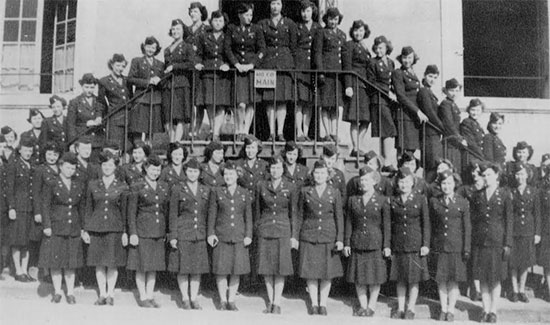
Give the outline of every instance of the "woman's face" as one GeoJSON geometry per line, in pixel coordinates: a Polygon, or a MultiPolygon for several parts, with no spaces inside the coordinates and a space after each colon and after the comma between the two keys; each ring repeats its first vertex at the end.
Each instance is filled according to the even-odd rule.
{"type": "Polygon", "coordinates": [[[370,172],[372,173],[368,173],[360,177],[360,185],[363,192],[372,192],[376,184],[376,180],[374,178],[374,173],[370,172]]]}
{"type": "Polygon", "coordinates": [[[108,177],[112,176],[115,172],[116,168],[116,165],[113,159],[109,159],[101,164],[101,167],[102,173],[104,177],[108,177]]]}
{"type": "Polygon", "coordinates": [[[429,87],[432,87],[437,79],[439,75],[438,74],[434,74],[430,73],[428,74],[426,74],[425,77],[424,76],[426,82],[429,87]]]}
{"type": "Polygon", "coordinates": [[[526,148],[517,150],[516,149],[516,153],[517,161],[522,162],[527,162],[529,157],[529,150],[526,148]]]}
{"type": "Polygon", "coordinates": [[[197,181],[199,179],[200,173],[200,169],[192,168],[187,167],[185,172],[186,176],[189,181],[193,183],[197,181]]]}
{"type": "Polygon", "coordinates": [[[111,68],[112,66],[112,70],[115,76],[119,77],[123,75],[122,74],[123,72],[126,67],[126,62],[124,61],[120,62],[116,62],[112,63],[111,68]]]}
{"type": "Polygon", "coordinates": [[[161,171],[161,166],[159,166],[149,165],[146,169],[146,175],[149,179],[154,181],[157,180],[160,175],[161,171]]]}
{"type": "Polygon", "coordinates": [[[365,36],[365,29],[362,25],[361,27],[354,29],[352,33],[354,41],[358,41],[362,40],[365,36]]]}
{"type": "Polygon", "coordinates": [[[63,113],[63,109],[64,109],[63,105],[61,101],[56,100],[50,107],[51,107],[53,115],[57,117],[61,116],[63,113]]]}
{"type": "Polygon", "coordinates": [[[282,162],[278,162],[278,163],[270,165],[270,175],[273,180],[277,180],[281,179],[284,170],[282,162]]]}
{"type": "Polygon", "coordinates": [[[144,47],[144,51],[146,56],[149,57],[154,57],[157,50],[157,43],[153,43],[151,44],[145,44],[144,47]]]}
{"type": "Polygon", "coordinates": [[[213,18],[211,21],[211,25],[214,31],[217,32],[222,31],[225,26],[225,21],[224,17],[220,17],[216,18],[213,18]]]}
{"type": "Polygon", "coordinates": [[[378,159],[376,157],[371,159],[366,162],[366,166],[374,170],[379,171],[380,168],[378,159]]]}
{"type": "Polygon", "coordinates": [[[83,94],[87,97],[91,97],[94,93],[94,89],[95,91],[96,85],[94,84],[83,84],[82,86],[83,94]]]}
{"type": "Polygon", "coordinates": [[[274,0],[270,2],[270,7],[271,15],[276,16],[281,14],[282,8],[283,7],[282,2],[281,0],[274,0]]]}
{"type": "Polygon", "coordinates": [[[184,153],[182,148],[179,148],[171,152],[171,160],[173,165],[179,166],[182,164],[184,157],[184,153]]]}
{"type": "Polygon", "coordinates": [[[487,168],[482,174],[487,186],[497,186],[498,184],[498,174],[491,168],[487,168]]]}
{"type": "Polygon", "coordinates": [[[518,183],[518,185],[523,186],[527,184],[528,174],[526,169],[524,168],[515,173],[515,178],[518,183]]]}
{"type": "Polygon", "coordinates": [[[403,163],[402,167],[406,167],[410,169],[410,171],[415,172],[417,169],[417,165],[416,160],[409,160],[411,161],[407,161],[403,162],[403,163]]]}
{"type": "Polygon", "coordinates": [[[240,14],[239,13],[239,18],[241,25],[250,25],[252,21],[253,17],[253,10],[251,9],[244,13],[240,14]]]}
{"type": "Polygon", "coordinates": [[[402,65],[407,69],[412,67],[414,62],[414,52],[402,57],[401,60],[402,61],[402,65]]]}
{"type": "Polygon", "coordinates": [[[340,19],[338,16],[336,16],[327,19],[327,27],[333,29],[337,27],[339,23],[340,19]]]}
{"type": "Polygon", "coordinates": [[[42,115],[38,114],[31,117],[30,122],[33,128],[36,129],[40,129],[42,125],[43,119],[42,115]]]}
{"type": "Polygon", "coordinates": [[[445,195],[449,196],[453,194],[454,193],[455,185],[455,181],[453,176],[449,176],[441,182],[440,186],[443,193],[445,195]]]}
{"type": "Polygon", "coordinates": [[[476,120],[481,116],[482,112],[482,107],[483,106],[480,105],[476,106],[470,107],[469,112],[469,117],[473,119],[474,120],[476,120]]]}
{"type": "Polygon", "coordinates": [[[337,154],[330,156],[323,155],[323,160],[326,164],[328,169],[332,169],[335,165],[337,160],[337,154]]]}
{"type": "Polygon", "coordinates": [[[297,162],[298,156],[298,149],[295,149],[291,151],[287,151],[285,154],[286,161],[289,165],[293,165],[297,162]]]}
{"type": "Polygon", "coordinates": [[[216,164],[220,164],[223,161],[224,157],[224,153],[223,149],[218,149],[220,150],[215,150],[212,152],[211,161],[212,161],[216,164]]]}
{"type": "Polygon", "coordinates": [[[84,159],[88,159],[90,156],[92,151],[92,147],[91,143],[79,143],[77,147],[76,145],[76,151],[78,155],[79,156],[84,159]]]}
{"type": "Polygon", "coordinates": [[[479,169],[475,169],[477,170],[472,171],[471,175],[473,180],[475,184],[476,183],[483,180],[483,176],[481,174],[479,169]]]}
{"type": "Polygon", "coordinates": [[[409,175],[404,178],[399,179],[397,183],[398,187],[400,193],[404,194],[408,194],[412,192],[412,190],[414,183],[413,176],[411,175],[409,175]]]}
{"type": "Polygon", "coordinates": [[[452,100],[455,100],[458,96],[460,92],[460,87],[455,87],[457,88],[446,89],[445,91],[448,98],[452,100]]]}
{"type": "Polygon", "coordinates": [[[14,143],[15,145],[16,137],[14,131],[12,131],[4,135],[6,142],[6,144],[13,147],[14,143]]]}
{"type": "Polygon", "coordinates": [[[183,27],[181,24],[177,24],[171,27],[171,36],[176,40],[178,40],[182,38],[183,36],[183,27]]]}
{"type": "Polygon", "coordinates": [[[33,147],[22,146],[19,150],[19,151],[21,158],[27,161],[31,158],[33,151],[33,147]]]}
{"type": "Polygon", "coordinates": [[[492,123],[491,124],[491,128],[495,134],[499,134],[501,132],[503,125],[504,121],[502,119],[498,119],[496,122],[492,123]]]}
{"type": "Polygon", "coordinates": [[[436,170],[437,174],[442,173],[442,172],[450,169],[450,166],[445,163],[441,162],[443,163],[438,164],[437,168],[436,170]]]}
{"type": "Polygon", "coordinates": [[[253,142],[245,147],[245,152],[248,159],[255,159],[257,158],[258,150],[258,144],[257,142],[253,142]]]}
{"type": "Polygon", "coordinates": [[[387,47],[386,43],[382,42],[382,43],[377,44],[375,48],[375,52],[376,56],[380,58],[384,57],[387,53],[387,47]]]}
{"type": "Polygon", "coordinates": [[[45,158],[46,162],[48,165],[52,165],[56,164],[59,158],[59,154],[57,151],[51,150],[49,150],[45,152],[45,158]]]}
{"type": "Polygon", "coordinates": [[[191,19],[192,23],[193,22],[201,21],[201,17],[202,17],[200,9],[195,7],[196,8],[189,9],[189,15],[191,19]]]}
{"type": "Polygon", "coordinates": [[[301,16],[303,21],[307,23],[311,21],[312,20],[313,10],[311,7],[308,7],[301,11],[301,16]]]}
{"type": "Polygon", "coordinates": [[[317,185],[321,185],[326,183],[328,179],[328,169],[325,167],[321,168],[315,168],[313,172],[313,176],[315,184],[317,185]]]}
{"type": "Polygon", "coordinates": [[[64,162],[60,165],[59,170],[60,174],[64,176],[66,178],[70,178],[75,174],[76,170],[76,165],[71,164],[67,162],[64,162]]]}
{"type": "Polygon", "coordinates": [[[132,157],[134,161],[134,162],[138,164],[143,162],[145,159],[145,153],[142,147],[138,148],[135,148],[132,152],[132,157]]]}
{"type": "Polygon", "coordinates": [[[233,169],[227,169],[225,170],[224,171],[224,180],[227,186],[231,186],[236,184],[238,177],[237,170],[233,169]]]}

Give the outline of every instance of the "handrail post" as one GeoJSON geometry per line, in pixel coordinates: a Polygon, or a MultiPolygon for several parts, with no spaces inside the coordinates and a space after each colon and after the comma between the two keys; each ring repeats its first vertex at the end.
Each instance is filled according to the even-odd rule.
{"type": "Polygon", "coordinates": [[[319,72],[315,71],[315,84],[313,89],[314,93],[314,106],[316,115],[317,123],[314,123],[315,128],[314,139],[314,145],[312,151],[313,155],[316,155],[317,147],[318,136],[318,132],[320,125],[321,119],[318,104],[318,73],[319,72]]]}
{"type": "MultiPolygon", "coordinates": [[[[233,90],[234,88],[234,94],[235,106],[233,112],[233,120],[234,124],[233,133],[233,151],[235,155],[237,151],[236,145],[237,129],[237,125],[239,128],[243,126],[239,123],[242,121],[237,121],[237,109],[238,109],[237,105],[239,105],[237,98],[237,80],[238,82],[237,75],[237,71],[235,68],[234,73],[234,85],[233,90]]],[[[246,112],[246,106],[245,108],[245,114],[246,112]]],[[[246,113],[245,115],[244,119],[246,117],[246,113]]]]}
{"type": "Polygon", "coordinates": [[[425,178],[426,174],[426,131],[426,123],[422,123],[422,161],[423,175],[425,178]]]}
{"type": "MultiPolygon", "coordinates": [[[[359,81],[356,75],[355,80],[356,92],[355,96],[356,104],[356,123],[357,127],[356,144],[357,148],[356,161],[356,167],[358,170],[359,166],[359,157],[360,145],[359,138],[360,131],[359,116],[360,108],[359,87],[359,81]]],[[[350,105],[351,107],[351,103],[350,101],[350,105]]]]}
{"type": "Polygon", "coordinates": [[[196,75],[195,70],[192,70],[192,75],[191,96],[191,122],[189,128],[189,129],[191,136],[190,149],[189,147],[190,154],[193,154],[194,140],[195,134],[194,129],[197,122],[196,117],[198,113],[198,109],[195,104],[195,97],[196,75]]]}
{"type": "Polygon", "coordinates": [[[169,131],[168,129],[170,140],[171,143],[173,136],[173,112],[174,106],[173,108],[174,96],[174,90],[175,76],[173,73],[171,76],[171,83],[170,106],[170,117],[168,125],[169,125],[169,131]]]}
{"type": "Polygon", "coordinates": [[[378,90],[377,94],[378,98],[378,103],[377,107],[378,113],[378,129],[379,145],[380,155],[384,157],[384,161],[386,164],[386,158],[387,160],[386,154],[384,151],[383,144],[384,138],[383,140],[382,133],[382,119],[381,115],[382,111],[381,96],[381,94],[378,90]]]}
{"type": "Polygon", "coordinates": [[[149,144],[151,147],[152,150],[153,148],[153,93],[152,88],[149,89],[151,89],[150,93],[149,110],[149,144]]]}
{"type": "Polygon", "coordinates": [[[128,148],[127,146],[128,142],[128,104],[125,105],[124,114],[124,135],[123,152],[122,157],[123,155],[123,161],[127,163],[126,158],[125,160],[128,148]]]}
{"type": "MultiPolygon", "coordinates": [[[[293,131],[294,135],[294,141],[298,140],[297,139],[297,128],[296,115],[296,111],[298,100],[298,84],[297,73],[298,72],[294,71],[294,117],[294,127],[293,131]]],[[[302,120],[303,118],[303,108],[302,110],[302,120]]]]}
{"type": "MultiPolygon", "coordinates": [[[[278,124],[277,117],[277,103],[276,99],[277,91],[277,82],[275,82],[275,87],[273,90],[273,123],[275,131],[275,135],[272,139],[271,150],[273,156],[275,153],[275,143],[277,135],[277,128],[278,124]]],[[[277,71],[275,71],[276,75],[276,80],[277,78],[277,71]]],[[[268,119],[269,121],[269,116],[268,119]]]]}
{"type": "MultiPolygon", "coordinates": [[[[212,140],[214,140],[214,131],[216,128],[215,119],[216,121],[216,81],[218,72],[216,71],[214,71],[213,76],[213,102],[212,109],[213,111],[211,116],[212,116],[211,126],[212,140]]],[[[204,92],[204,87],[203,90],[204,92]]]]}

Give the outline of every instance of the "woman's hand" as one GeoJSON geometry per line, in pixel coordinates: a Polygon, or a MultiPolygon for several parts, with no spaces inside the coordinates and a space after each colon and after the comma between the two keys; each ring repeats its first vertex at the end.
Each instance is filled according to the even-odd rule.
{"type": "Polygon", "coordinates": [[[391,91],[389,93],[389,97],[392,101],[397,102],[397,98],[395,93],[391,91]]]}
{"type": "Polygon", "coordinates": [[[299,248],[299,241],[297,239],[293,238],[290,239],[291,247],[293,249],[298,250],[299,248]]]}
{"type": "Polygon", "coordinates": [[[509,246],[505,246],[503,249],[503,259],[506,260],[509,258],[511,250],[509,246]]]}
{"type": "Polygon", "coordinates": [[[130,236],[129,241],[130,245],[134,246],[138,246],[139,244],[139,239],[137,235],[135,234],[134,234],[130,236]]]}
{"type": "Polygon", "coordinates": [[[389,248],[384,248],[383,251],[383,256],[387,258],[389,258],[391,255],[391,249],[389,248]]]}
{"type": "Polygon", "coordinates": [[[207,241],[210,246],[213,247],[217,246],[217,245],[219,241],[217,236],[215,235],[210,235],[212,236],[208,236],[207,241]]]}
{"type": "Polygon", "coordinates": [[[50,228],[44,228],[43,230],[43,234],[47,237],[51,237],[52,233],[52,229],[50,228]]]}
{"type": "Polygon", "coordinates": [[[9,219],[12,220],[16,220],[16,210],[14,209],[10,209],[9,212],[9,219]]]}
{"type": "Polygon", "coordinates": [[[229,71],[230,68],[229,65],[225,64],[222,64],[219,69],[222,71],[226,72],[229,71]]]}
{"type": "Polygon", "coordinates": [[[419,119],[421,123],[425,123],[429,121],[428,117],[421,111],[419,109],[417,112],[418,119],[419,119]]]}
{"type": "Polygon", "coordinates": [[[81,230],[81,238],[85,244],[90,244],[90,237],[88,233],[88,232],[83,230],[82,232],[81,230]]]}
{"type": "Polygon", "coordinates": [[[335,249],[338,251],[342,251],[344,247],[343,243],[341,241],[337,241],[335,244],[335,249]]]}
{"type": "Polygon", "coordinates": [[[534,237],[534,241],[535,245],[539,244],[541,241],[541,236],[539,235],[535,235],[534,237]]]}
{"type": "Polygon", "coordinates": [[[170,244],[173,249],[177,249],[177,241],[178,243],[177,239],[172,239],[171,241],[170,239],[170,244]]]}
{"type": "Polygon", "coordinates": [[[349,246],[345,246],[343,250],[343,253],[345,257],[349,257],[351,254],[351,247],[349,246]]]}
{"type": "Polygon", "coordinates": [[[422,246],[420,250],[420,255],[423,256],[427,256],[429,253],[430,249],[428,247],[424,246],[422,246]]]}
{"type": "Polygon", "coordinates": [[[36,214],[34,217],[34,221],[37,223],[42,223],[42,218],[41,214],[36,214]]]}
{"type": "Polygon", "coordinates": [[[153,85],[157,85],[160,81],[160,78],[157,76],[155,76],[151,78],[150,77],[149,84],[153,85]]]}
{"type": "Polygon", "coordinates": [[[86,126],[88,127],[92,127],[96,125],[96,124],[95,120],[89,120],[86,122],[86,126]]]}
{"type": "Polygon", "coordinates": [[[345,90],[345,94],[346,96],[351,98],[351,96],[352,98],[354,93],[352,87],[347,87],[345,90]]]}
{"type": "Polygon", "coordinates": [[[195,65],[195,69],[199,71],[201,71],[204,67],[204,65],[200,63],[199,63],[195,65]]]}
{"type": "Polygon", "coordinates": [[[128,246],[128,237],[127,233],[123,233],[121,238],[122,246],[124,247],[128,246]]]}
{"type": "Polygon", "coordinates": [[[173,71],[173,65],[168,66],[165,70],[164,73],[169,73],[173,71]]]}
{"type": "Polygon", "coordinates": [[[235,68],[236,68],[238,72],[242,73],[246,72],[245,67],[245,66],[239,63],[237,63],[236,65],[235,63],[235,68]]]}
{"type": "Polygon", "coordinates": [[[244,241],[244,245],[245,247],[250,245],[252,243],[252,239],[248,237],[245,237],[243,243],[244,241]]]}

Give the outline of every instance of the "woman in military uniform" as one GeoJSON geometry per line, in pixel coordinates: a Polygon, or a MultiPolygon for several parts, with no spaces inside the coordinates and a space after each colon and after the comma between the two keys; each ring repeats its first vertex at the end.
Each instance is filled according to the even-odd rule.
{"type": "Polygon", "coordinates": [[[260,100],[259,96],[255,96],[253,69],[260,64],[265,54],[266,46],[263,33],[260,27],[252,23],[254,7],[252,4],[241,3],[237,8],[237,12],[239,20],[239,25],[232,24],[228,26],[225,38],[225,47],[226,55],[230,64],[237,70],[234,80],[234,87],[236,96],[235,100],[237,104],[235,132],[237,136],[237,140],[242,140],[246,134],[249,134],[250,129],[254,115],[254,104],[260,100]]]}
{"type": "Polygon", "coordinates": [[[170,143],[168,147],[167,154],[167,160],[168,164],[164,167],[161,173],[159,180],[165,182],[169,184],[169,188],[171,188],[175,185],[185,181],[186,177],[183,165],[187,158],[188,154],[187,148],[183,144],[175,142],[177,143],[170,143]]]}
{"type": "Polygon", "coordinates": [[[527,180],[527,184],[531,186],[536,186],[537,181],[536,178],[537,168],[534,164],[530,163],[530,161],[534,153],[533,147],[524,141],[519,141],[516,145],[512,150],[513,161],[506,162],[504,169],[504,176],[500,183],[501,186],[513,187],[518,184],[513,170],[518,162],[524,165],[527,171],[528,176],[527,180]]]}
{"type": "Polygon", "coordinates": [[[50,106],[52,111],[52,115],[44,120],[42,128],[44,133],[45,139],[46,142],[53,141],[61,148],[62,152],[67,151],[67,120],[64,115],[64,110],[67,106],[67,103],[65,99],[56,95],[54,95],[49,98],[50,106]]]}
{"type": "MultiPolygon", "coordinates": [[[[485,108],[485,104],[477,98],[471,99],[466,110],[469,116],[460,123],[459,131],[466,141],[469,149],[475,153],[473,155],[465,151],[463,152],[462,159],[463,170],[468,166],[471,160],[481,160],[483,157],[482,147],[483,149],[483,139],[485,135],[485,130],[480,126],[479,120],[485,108]]],[[[467,175],[465,169],[462,175],[467,175]]]]}
{"type": "Polygon", "coordinates": [[[435,279],[438,284],[441,309],[439,320],[453,322],[454,318],[456,301],[460,293],[458,283],[467,281],[466,263],[470,256],[471,246],[471,233],[470,210],[469,201],[454,192],[459,183],[459,176],[449,169],[438,174],[437,182],[442,194],[429,199],[430,216],[432,223],[432,250],[433,254],[431,258],[435,279]]]}
{"type": "Polygon", "coordinates": [[[1,128],[1,133],[5,138],[6,145],[2,154],[1,159],[6,163],[8,162],[11,157],[16,156],[12,153],[16,152],[17,142],[17,133],[10,127],[6,125],[1,128]]]}
{"type": "Polygon", "coordinates": [[[223,185],[225,181],[223,176],[222,171],[224,164],[224,149],[222,143],[218,141],[211,141],[206,147],[204,151],[204,162],[201,166],[201,174],[199,180],[201,183],[209,187],[214,187],[223,185]]]}
{"type": "Polygon", "coordinates": [[[550,302],[550,213],[547,212],[550,211],[550,168],[546,167],[545,173],[540,185],[541,197],[541,240],[537,247],[537,264],[543,267],[546,285],[547,287],[544,294],[544,299],[548,302],[550,302]]]}
{"type": "Polygon", "coordinates": [[[529,269],[536,263],[536,259],[535,245],[539,244],[541,239],[541,197],[538,189],[528,184],[530,173],[528,165],[523,162],[519,161],[513,164],[510,171],[516,180],[511,184],[512,206],[512,210],[514,222],[513,227],[513,241],[509,266],[509,270],[512,284],[512,291],[509,296],[510,301],[515,302],[519,301],[527,303],[529,300],[526,295],[525,288],[529,269]]]}
{"type": "Polygon", "coordinates": [[[327,301],[331,286],[332,279],[343,276],[343,268],[339,252],[343,250],[344,230],[344,219],[341,193],[338,189],[327,183],[329,173],[326,161],[320,160],[315,163],[313,171],[314,185],[303,187],[299,193],[296,222],[292,230],[292,237],[299,240],[300,259],[298,272],[301,278],[306,279],[311,304],[310,315],[327,315],[327,301]]]}
{"type": "MultiPolygon", "coordinates": [[[[297,26],[292,20],[282,15],[283,4],[283,0],[270,0],[270,17],[260,21],[258,24],[263,33],[266,45],[266,50],[265,55],[259,67],[263,69],[279,70],[280,69],[294,69],[295,65],[294,57],[295,58],[297,42],[297,26]]],[[[283,132],[287,111],[287,102],[294,100],[294,89],[293,75],[289,72],[278,72],[275,89],[259,89],[259,95],[265,106],[269,127],[270,135],[268,141],[285,141],[283,132]]]]}
{"type": "MultiPolygon", "coordinates": [[[[369,99],[367,91],[367,85],[351,74],[346,74],[344,79],[345,87],[344,109],[343,120],[351,123],[350,134],[353,149],[350,154],[352,157],[363,156],[364,152],[359,148],[359,144],[365,142],[367,130],[370,122],[369,99]]],[[[353,71],[366,80],[368,76],[366,72],[370,63],[371,56],[366,41],[370,34],[370,30],[367,24],[360,20],[353,21],[353,23],[349,33],[351,38],[345,45],[343,53],[343,69],[347,71],[353,71]]]]}
{"type": "Polygon", "coordinates": [[[398,319],[414,319],[415,315],[414,310],[419,290],[419,282],[429,280],[427,257],[430,250],[430,221],[427,201],[424,195],[414,190],[415,177],[412,170],[407,167],[401,167],[395,176],[396,194],[390,198],[391,218],[391,249],[393,256],[391,265],[390,280],[397,282],[397,293],[398,307],[391,312],[391,318],[398,319]],[[405,310],[405,302],[407,294],[407,286],[409,290],[407,305],[407,310],[405,310]]]}
{"type": "Polygon", "coordinates": [[[109,152],[102,152],[99,157],[101,172],[100,178],[90,181],[87,188],[85,211],[83,220],[84,240],[89,245],[87,255],[87,265],[95,268],[95,274],[99,291],[99,296],[95,305],[114,305],[114,291],[118,276],[118,268],[126,266],[126,252],[125,248],[128,244],[128,238],[126,226],[126,210],[129,187],[123,180],[119,180],[116,176],[116,170],[120,159],[109,152]]]}
{"type": "Polygon", "coordinates": [[[31,163],[37,166],[43,162],[42,149],[45,144],[45,134],[43,131],[42,127],[44,119],[44,116],[40,110],[34,108],[29,110],[29,116],[27,120],[31,125],[33,127],[29,130],[21,133],[21,139],[30,139],[34,142],[33,155],[31,159],[31,163]]]}
{"type": "MultiPolygon", "coordinates": [[[[337,164],[339,155],[337,151],[337,147],[333,144],[327,144],[323,146],[323,153],[321,158],[325,163],[328,171],[328,175],[327,184],[333,187],[338,190],[343,202],[346,200],[346,183],[344,173],[339,169],[335,165],[337,164]]],[[[312,173],[311,173],[309,178],[308,185],[316,184],[312,173]]]]}
{"type": "MultiPolygon", "coordinates": [[[[383,163],[381,158],[373,151],[368,151],[364,156],[364,162],[365,166],[370,168],[374,170],[379,173],[378,181],[374,186],[375,191],[384,196],[391,196],[393,193],[393,187],[392,180],[388,177],[380,174],[383,163]]],[[[361,195],[363,191],[362,188],[359,175],[356,175],[349,180],[346,186],[346,194],[348,197],[361,195]]]]}
{"type": "Polygon", "coordinates": [[[321,107],[321,117],[322,123],[326,131],[326,136],[320,141],[333,141],[338,142],[337,131],[338,107],[343,104],[342,95],[342,84],[343,76],[337,73],[343,69],[342,62],[342,51],[345,45],[346,40],[346,36],[344,32],[338,28],[343,18],[343,16],[336,7],[328,8],[322,19],[326,27],[317,30],[312,44],[313,56],[313,63],[316,70],[328,70],[328,73],[321,71],[318,78],[319,104],[321,107]]]}
{"type": "Polygon", "coordinates": [[[156,272],[166,270],[165,257],[165,248],[166,226],[170,196],[168,184],[164,182],[158,181],[161,171],[162,161],[156,157],[149,157],[143,165],[145,175],[143,179],[129,186],[131,191],[128,201],[128,230],[130,246],[128,256],[127,269],[136,271],[136,283],[139,293],[139,306],[146,308],[159,308],[160,306],[153,297],[156,280],[156,272]]]}
{"type": "Polygon", "coordinates": [[[237,166],[241,167],[238,183],[240,186],[246,189],[253,195],[257,184],[260,181],[266,179],[268,172],[268,165],[266,161],[258,157],[262,149],[261,142],[252,135],[244,137],[244,145],[240,153],[241,158],[236,162],[237,166]]]}
{"type": "Polygon", "coordinates": [[[301,157],[301,150],[294,141],[288,141],[285,145],[282,155],[285,162],[284,167],[283,178],[291,183],[299,190],[304,184],[308,178],[309,173],[309,169],[305,166],[298,163],[298,161],[301,157]]]}
{"type": "Polygon", "coordinates": [[[208,203],[211,191],[209,187],[198,182],[201,171],[200,165],[194,157],[184,166],[185,180],[178,182],[172,187],[169,211],[169,230],[168,237],[171,248],[169,258],[168,271],[177,273],[177,279],[182,297],[182,309],[202,309],[197,299],[199,289],[201,281],[201,275],[209,273],[210,269],[206,238],[208,203]]]}
{"type": "Polygon", "coordinates": [[[499,135],[502,131],[502,127],[505,121],[504,115],[494,112],[490,113],[489,121],[487,127],[488,132],[485,136],[483,140],[483,152],[485,160],[497,164],[503,169],[506,157],[506,148],[501,139],[499,135]]]}
{"type": "Polygon", "coordinates": [[[143,180],[143,166],[149,157],[151,153],[151,148],[146,144],[139,140],[134,143],[132,150],[132,162],[121,167],[121,176],[126,183],[130,186],[134,184],[143,180]]]}
{"type": "Polygon", "coordinates": [[[461,147],[467,147],[467,142],[460,133],[460,110],[455,102],[462,87],[456,79],[454,78],[446,81],[443,91],[446,96],[446,98],[442,100],[438,108],[438,115],[443,125],[443,157],[451,161],[456,168],[457,172],[462,173],[461,156],[461,147]]]}
{"type": "Polygon", "coordinates": [[[161,50],[160,42],[154,36],[148,36],[141,45],[142,57],[137,57],[132,59],[127,80],[128,86],[133,89],[133,94],[138,94],[150,89],[136,100],[134,105],[129,113],[128,129],[132,137],[132,142],[139,140],[144,140],[142,135],[147,134],[151,137],[153,136],[148,132],[157,133],[163,131],[162,120],[162,104],[161,84],[158,84],[164,76],[164,66],[163,62],[155,58],[161,50]]]}
{"type": "Polygon", "coordinates": [[[232,162],[228,162],[224,165],[223,174],[225,185],[213,188],[210,193],[207,226],[208,244],[213,247],[212,258],[212,272],[215,276],[220,300],[219,310],[225,310],[238,311],[235,300],[240,281],[240,276],[250,273],[250,264],[248,247],[252,242],[253,221],[252,216],[252,197],[247,190],[237,185],[238,174],[237,165],[232,162]]]}
{"type": "Polygon", "coordinates": [[[481,171],[486,184],[485,188],[474,193],[471,202],[472,240],[472,251],[473,277],[480,281],[481,292],[483,304],[482,322],[497,322],[497,310],[501,292],[501,281],[506,279],[508,269],[507,265],[511,247],[513,243],[513,207],[510,192],[506,189],[499,186],[498,180],[500,172],[500,167],[492,162],[481,166],[481,171]]]}
{"type": "Polygon", "coordinates": [[[390,244],[391,240],[391,225],[389,203],[388,198],[376,191],[375,186],[380,181],[380,173],[367,165],[359,170],[359,181],[361,185],[361,193],[348,198],[346,212],[344,244],[344,255],[350,258],[347,270],[347,282],[354,283],[360,306],[353,315],[370,317],[374,315],[381,285],[387,281],[386,264],[383,257],[389,258],[391,254],[390,244]],[[367,301],[367,290],[371,291],[367,301]]]}
{"type": "MultiPolygon", "coordinates": [[[[127,62],[123,54],[118,54],[114,53],[112,58],[108,61],[107,66],[112,73],[98,80],[98,100],[107,108],[105,113],[110,114],[115,110],[126,104],[133,96],[132,90],[127,77],[123,75],[127,62]]],[[[125,110],[131,109],[127,105],[109,118],[106,124],[107,140],[112,140],[116,142],[120,148],[125,148],[125,143],[127,135],[126,131],[128,120],[126,119],[125,110]]]]}
{"type": "MultiPolygon", "coordinates": [[[[196,70],[211,69],[215,69],[220,71],[206,71],[199,74],[201,83],[196,95],[196,106],[204,105],[208,115],[212,133],[211,139],[219,141],[220,133],[224,115],[226,109],[233,105],[231,80],[232,74],[228,72],[230,67],[229,66],[225,48],[225,31],[228,20],[227,15],[220,11],[213,11],[210,21],[212,29],[200,35],[196,44],[197,48],[196,58],[197,62],[195,66],[196,70]]],[[[202,116],[198,113],[204,111],[199,109],[197,112],[197,128],[202,124],[202,116]]]]}
{"type": "Polygon", "coordinates": [[[75,304],[76,300],[74,294],[75,270],[84,265],[83,251],[81,239],[82,226],[81,221],[84,211],[84,185],[77,180],[72,179],[76,169],[77,159],[73,153],[65,153],[59,160],[59,175],[52,184],[47,184],[43,199],[43,210],[44,239],[41,245],[39,267],[50,269],[53,284],[55,292],[52,298],[52,303],[59,303],[62,298],[62,281],[64,277],[66,287],[66,299],[68,304],[75,304]]]}
{"type": "MultiPolygon", "coordinates": [[[[430,190],[428,185],[425,179],[418,175],[418,170],[420,166],[419,160],[412,154],[406,151],[398,160],[398,168],[406,167],[410,169],[413,174],[413,192],[424,196],[427,198],[429,195],[430,190]]],[[[398,189],[397,184],[398,179],[396,177],[392,177],[392,183],[393,187],[391,195],[398,193],[398,189]]]]}
{"type": "Polygon", "coordinates": [[[255,219],[254,226],[256,235],[258,239],[257,260],[257,273],[264,277],[269,303],[264,313],[281,314],[281,298],[285,283],[285,277],[293,274],[293,269],[291,253],[291,248],[298,249],[298,242],[296,238],[291,238],[292,228],[295,224],[297,201],[295,186],[282,177],[284,161],[282,157],[276,156],[271,158],[268,164],[270,179],[257,182],[255,194],[255,219]]]}
{"type": "MultiPolygon", "coordinates": [[[[189,131],[192,130],[188,128],[192,119],[193,109],[191,97],[191,70],[195,67],[194,56],[195,54],[192,45],[185,41],[187,36],[188,30],[181,19],[174,19],[171,24],[171,28],[169,34],[174,40],[171,45],[164,50],[164,58],[165,74],[171,73],[174,75],[165,82],[162,96],[163,118],[166,130],[168,130],[170,137],[170,142],[175,142],[181,140],[184,132],[184,126],[189,131]]],[[[185,135],[185,140],[190,136],[185,135]]]]}
{"type": "Polygon", "coordinates": [[[395,101],[395,96],[392,91],[392,73],[395,69],[394,61],[387,57],[393,52],[393,47],[391,43],[385,36],[382,35],[375,38],[373,43],[372,50],[376,56],[371,61],[367,68],[367,79],[372,82],[379,88],[389,94],[392,98],[379,94],[379,92],[372,92],[370,100],[370,107],[372,127],[372,137],[380,137],[382,140],[382,155],[386,166],[396,166],[395,149],[395,138],[397,135],[397,130],[394,121],[391,108],[393,99],[395,101]]]}
{"type": "MultiPolygon", "coordinates": [[[[300,4],[300,10],[302,21],[297,24],[297,45],[295,55],[295,70],[312,70],[312,50],[313,38],[317,31],[321,26],[317,21],[318,11],[317,6],[309,0],[302,0],[300,4]]],[[[309,134],[310,123],[312,116],[312,109],[314,105],[314,75],[310,72],[296,73],[297,93],[297,97],[295,101],[296,135],[296,141],[300,142],[311,141],[309,134]]]]}

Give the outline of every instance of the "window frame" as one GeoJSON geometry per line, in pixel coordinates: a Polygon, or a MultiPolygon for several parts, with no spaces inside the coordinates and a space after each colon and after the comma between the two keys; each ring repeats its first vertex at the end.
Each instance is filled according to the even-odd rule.
{"type": "Polygon", "coordinates": [[[52,93],[70,93],[74,91],[75,63],[76,36],[77,18],[76,13],[73,18],[69,18],[69,6],[70,2],[74,2],[78,9],[78,1],[67,0],[64,1],[65,7],[65,16],[63,21],[58,21],[58,15],[57,4],[55,9],[53,38],[52,53],[52,68],[51,72],[52,76],[52,93]],[[56,49],[63,48],[64,54],[63,58],[64,60],[62,70],[56,70],[56,49]],[[70,22],[74,22],[75,28],[75,40],[72,42],[67,42],[68,34],[68,26],[70,22]],[[65,29],[64,36],[64,41],[62,45],[57,45],[58,25],[63,24],[65,29]],[[69,46],[73,46],[73,56],[72,69],[67,69],[67,50],[69,46]],[[63,89],[56,89],[56,77],[62,78],[63,82],[63,89]],[[72,70],[72,82],[67,83],[68,70],[72,70]],[[63,71],[59,74],[57,72],[59,71],[63,71]]]}

